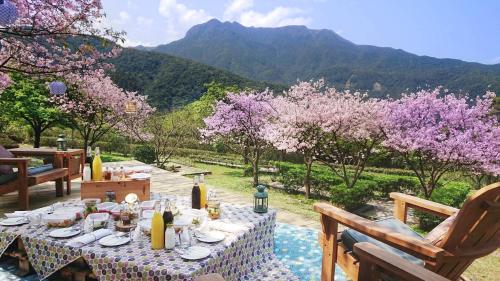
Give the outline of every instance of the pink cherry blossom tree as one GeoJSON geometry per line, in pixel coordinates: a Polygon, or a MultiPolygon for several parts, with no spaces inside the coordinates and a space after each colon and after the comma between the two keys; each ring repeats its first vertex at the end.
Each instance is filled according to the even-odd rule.
{"type": "Polygon", "coordinates": [[[497,176],[500,172],[500,130],[497,118],[491,113],[494,94],[489,92],[482,98],[477,98],[474,104],[466,98],[446,93],[441,97],[444,91],[440,87],[431,91],[425,90],[405,95],[400,99],[389,104],[385,120],[386,124],[385,134],[387,138],[384,142],[385,146],[400,154],[406,161],[407,165],[415,172],[425,197],[429,198],[446,172],[462,169],[487,172],[497,176]]]}
{"type": "Polygon", "coordinates": [[[321,119],[322,115],[317,113],[325,110],[325,101],[327,98],[323,91],[325,86],[323,79],[316,82],[301,82],[291,87],[289,91],[280,96],[275,97],[271,103],[276,112],[274,120],[267,126],[266,135],[266,139],[278,149],[288,152],[297,152],[303,155],[306,170],[304,180],[304,185],[306,194],[306,198],[310,198],[311,184],[311,170],[322,134],[321,126],[326,120],[321,119]]]}
{"type": "Polygon", "coordinates": [[[101,0],[53,0],[49,1],[31,0],[3,0],[2,7],[11,11],[10,16],[3,15],[0,24],[0,93],[9,83],[8,73],[13,71],[31,75],[49,74],[58,75],[77,70],[87,70],[107,58],[116,55],[118,50],[113,43],[122,39],[122,34],[107,28],[98,27],[104,16],[101,0]],[[96,47],[98,41],[103,43],[96,47]]]}
{"type": "Polygon", "coordinates": [[[259,180],[258,176],[259,170],[259,161],[262,154],[263,150],[268,144],[265,137],[266,133],[266,127],[274,111],[271,106],[272,94],[270,91],[266,90],[262,92],[250,92],[246,91],[238,93],[228,93],[225,99],[217,103],[212,115],[204,119],[205,128],[200,130],[202,137],[205,141],[221,141],[230,149],[240,154],[251,162],[253,170],[253,185],[257,185],[259,180]],[[245,153],[245,148],[248,148],[249,153],[245,153]]]}
{"type": "Polygon", "coordinates": [[[386,105],[386,101],[370,98],[358,92],[352,93],[348,91],[341,92],[333,88],[327,88],[324,93],[324,97],[317,109],[313,109],[321,125],[321,136],[316,151],[316,158],[320,161],[329,166],[335,174],[342,178],[346,187],[353,188],[364,170],[365,166],[375,147],[381,143],[384,137],[382,129],[386,105]]]}
{"type": "Polygon", "coordinates": [[[57,104],[61,111],[67,114],[73,128],[77,129],[84,140],[84,148],[93,145],[112,129],[116,129],[128,135],[132,135],[138,127],[145,123],[145,119],[155,110],[147,104],[146,97],[138,95],[137,93],[125,91],[114,84],[110,78],[106,76],[103,70],[97,70],[81,75],[69,75],[67,81],[71,86],[66,94],[52,97],[53,101],[57,104]],[[126,103],[134,103],[137,112],[131,113],[126,112],[126,103]]]}

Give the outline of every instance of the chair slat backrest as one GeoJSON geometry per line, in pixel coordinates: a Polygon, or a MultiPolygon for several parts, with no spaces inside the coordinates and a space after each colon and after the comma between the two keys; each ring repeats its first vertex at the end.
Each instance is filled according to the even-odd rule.
{"type": "Polygon", "coordinates": [[[427,265],[434,271],[452,280],[456,280],[475,259],[489,254],[496,250],[500,245],[500,182],[496,182],[481,189],[471,196],[464,204],[443,240],[437,246],[443,248],[453,256],[445,257],[435,265],[427,265]]]}

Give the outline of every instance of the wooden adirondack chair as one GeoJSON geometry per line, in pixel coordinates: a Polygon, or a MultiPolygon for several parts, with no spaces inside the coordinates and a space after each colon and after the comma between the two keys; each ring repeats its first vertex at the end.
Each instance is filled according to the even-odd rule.
{"type": "Polygon", "coordinates": [[[451,280],[459,280],[461,275],[474,260],[492,253],[500,246],[500,181],[480,189],[468,199],[460,210],[440,204],[400,193],[391,193],[391,198],[395,199],[394,215],[403,225],[406,220],[407,210],[411,208],[445,217],[456,215],[450,226],[445,230],[441,240],[434,244],[420,237],[401,233],[388,226],[368,220],[325,203],[318,203],[314,204],[314,210],[320,213],[323,231],[320,235],[320,242],[323,248],[322,271],[322,281],[333,280],[336,262],[348,276],[355,280],[364,274],[360,269],[360,264],[357,257],[352,248],[347,247],[347,240],[343,241],[341,233],[338,233],[338,225],[341,224],[376,242],[391,248],[395,251],[410,255],[419,259],[427,269],[451,280]]]}
{"type": "Polygon", "coordinates": [[[369,242],[361,242],[354,245],[353,253],[358,257],[360,270],[359,271],[358,281],[369,281],[388,280],[386,279],[404,281],[448,281],[450,280],[425,268],[412,263],[394,254],[392,254],[369,242]]]}

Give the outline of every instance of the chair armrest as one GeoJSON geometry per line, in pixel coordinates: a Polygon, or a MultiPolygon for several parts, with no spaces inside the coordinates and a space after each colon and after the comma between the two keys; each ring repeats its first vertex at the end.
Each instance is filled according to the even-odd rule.
{"type": "Polygon", "coordinates": [[[0,164],[5,165],[18,165],[22,163],[29,163],[31,159],[29,158],[0,158],[0,164]]]}
{"type": "Polygon", "coordinates": [[[314,210],[330,218],[339,223],[382,242],[401,250],[409,254],[428,261],[433,261],[439,258],[447,252],[440,248],[411,237],[395,232],[388,228],[369,220],[343,210],[326,203],[314,203],[314,210]]]}
{"type": "Polygon", "coordinates": [[[355,243],[353,251],[358,256],[360,265],[359,281],[367,280],[371,280],[372,276],[378,276],[373,270],[389,273],[388,275],[396,277],[396,280],[427,281],[450,281],[446,278],[418,265],[412,263],[398,256],[388,252],[371,243],[365,242],[355,243]]]}
{"type": "Polygon", "coordinates": [[[390,193],[390,197],[395,200],[394,216],[400,220],[404,215],[405,219],[401,221],[406,221],[406,212],[407,208],[412,208],[416,209],[446,218],[450,216],[459,211],[459,209],[455,208],[442,204],[434,202],[413,196],[394,192],[390,193]]]}

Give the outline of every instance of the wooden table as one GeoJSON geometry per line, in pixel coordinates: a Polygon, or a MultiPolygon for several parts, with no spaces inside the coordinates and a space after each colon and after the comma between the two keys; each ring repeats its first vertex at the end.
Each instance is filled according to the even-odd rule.
{"type": "Polygon", "coordinates": [[[77,178],[81,178],[83,174],[84,160],[85,160],[84,153],[84,149],[69,149],[66,151],[59,151],[55,148],[17,148],[8,150],[17,157],[23,156],[40,157],[48,157],[53,159],[53,164],[55,168],[68,168],[68,176],[65,177],[67,188],[67,194],[69,195],[71,192],[71,180],[77,178]]]}
{"type": "Polygon", "coordinates": [[[126,195],[130,193],[136,193],[140,201],[150,200],[150,179],[138,180],[132,180],[127,178],[122,180],[116,181],[83,181],[81,184],[81,199],[94,198],[99,198],[104,201],[107,191],[115,192],[116,196],[116,202],[120,202],[124,201],[126,195]]]}

